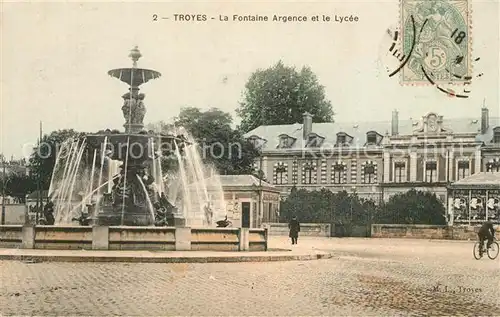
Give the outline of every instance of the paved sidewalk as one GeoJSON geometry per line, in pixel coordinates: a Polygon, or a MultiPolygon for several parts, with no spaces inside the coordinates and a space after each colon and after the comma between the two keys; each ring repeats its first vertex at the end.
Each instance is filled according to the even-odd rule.
{"type": "MultiPolygon", "coordinates": [[[[486,258],[475,260],[472,253],[473,241],[466,243],[451,243],[430,241],[426,239],[384,239],[299,237],[299,244],[291,246],[287,238],[270,236],[270,249],[290,249],[294,251],[271,251],[267,253],[314,254],[320,251],[334,255],[329,259],[313,261],[285,261],[234,263],[166,263],[58,262],[0,261],[0,316],[238,316],[498,316],[500,311],[498,292],[500,265],[500,258],[493,261],[486,258]]],[[[238,255],[251,256],[262,252],[239,252],[238,255]]],[[[182,253],[194,256],[202,253],[193,251],[182,253]]],[[[92,251],[70,251],[84,253],[92,251]]],[[[52,251],[36,250],[44,253],[52,251]]],[[[148,252],[154,254],[163,252],[148,252]]]]}
{"type": "Polygon", "coordinates": [[[0,260],[15,260],[29,262],[56,261],[57,262],[125,262],[158,263],[203,263],[226,262],[258,262],[281,261],[301,261],[332,258],[332,252],[321,250],[315,250],[309,244],[295,245],[293,246],[281,237],[271,238],[269,242],[269,250],[260,252],[253,251],[243,252],[190,251],[135,251],[109,250],[105,251],[89,250],[55,250],[33,249],[0,249],[0,260]]]}

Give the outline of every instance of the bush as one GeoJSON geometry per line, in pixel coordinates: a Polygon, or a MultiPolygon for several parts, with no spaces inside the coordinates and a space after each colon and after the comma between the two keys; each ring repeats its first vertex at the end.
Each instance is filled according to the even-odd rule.
{"type": "Polygon", "coordinates": [[[433,193],[418,191],[413,189],[408,192],[392,196],[386,204],[380,207],[376,220],[377,223],[397,224],[418,224],[441,225],[446,225],[445,212],[445,208],[441,201],[433,193]]]}

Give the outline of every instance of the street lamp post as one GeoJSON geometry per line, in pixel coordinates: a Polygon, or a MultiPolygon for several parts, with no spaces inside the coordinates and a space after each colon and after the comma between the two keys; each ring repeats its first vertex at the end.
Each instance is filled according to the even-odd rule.
{"type": "Polygon", "coordinates": [[[353,210],[353,202],[354,196],[356,193],[356,186],[352,186],[352,192],[350,202],[350,223],[352,227],[352,220],[353,216],[352,218],[353,210]]]}
{"type": "Polygon", "coordinates": [[[2,198],[1,217],[1,225],[4,225],[5,223],[5,213],[6,215],[5,208],[5,204],[6,178],[6,173],[5,160],[3,154],[2,157],[2,170],[3,168],[2,177],[2,198]]]}
{"type": "MultiPolygon", "coordinates": [[[[258,208],[258,212],[257,219],[260,219],[261,216],[263,211],[262,209],[263,209],[262,185],[262,178],[264,177],[264,173],[262,165],[263,165],[263,158],[262,147],[260,150],[260,156],[259,169],[261,173],[259,173],[259,181],[258,198],[259,204],[258,208]]],[[[258,221],[254,222],[257,223],[257,222],[258,221]]]]}

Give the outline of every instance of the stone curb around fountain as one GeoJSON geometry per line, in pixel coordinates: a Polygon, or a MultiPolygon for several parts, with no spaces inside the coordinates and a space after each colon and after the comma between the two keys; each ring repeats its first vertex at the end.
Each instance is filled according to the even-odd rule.
{"type": "Polygon", "coordinates": [[[253,252],[220,252],[198,251],[98,251],[76,250],[8,249],[0,249],[0,260],[5,260],[20,261],[28,263],[51,262],[109,262],[142,263],[218,263],[251,262],[295,261],[303,261],[325,259],[333,258],[333,253],[320,251],[310,252],[279,251],[253,252]]]}

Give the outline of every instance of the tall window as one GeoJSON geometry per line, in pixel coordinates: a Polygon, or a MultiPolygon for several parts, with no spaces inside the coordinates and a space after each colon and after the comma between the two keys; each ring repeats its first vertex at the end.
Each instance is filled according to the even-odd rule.
{"type": "Polygon", "coordinates": [[[287,164],[283,163],[284,162],[280,162],[275,165],[275,184],[287,184],[288,182],[287,172],[288,172],[287,164]]]}
{"type": "Polygon", "coordinates": [[[313,182],[315,170],[316,169],[314,163],[312,162],[307,162],[303,164],[304,173],[304,183],[307,184],[312,184],[313,182]]]}
{"type": "Polygon", "coordinates": [[[469,161],[462,160],[464,161],[458,161],[458,176],[457,180],[463,179],[464,178],[470,175],[470,170],[469,161]]]}
{"type": "Polygon", "coordinates": [[[344,183],[345,178],[344,177],[345,169],[346,167],[340,163],[336,163],[338,164],[333,165],[333,183],[336,184],[340,184],[344,183]]]}
{"type": "Polygon", "coordinates": [[[425,163],[425,182],[430,182],[428,183],[436,182],[437,180],[437,162],[435,161],[429,161],[425,163]]]}
{"type": "Polygon", "coordinates": [[[375,183],[375,165],[372,163],[368,163],[363,167],[363,171],[364,183],[366,184],[375,183]]]}
{"type": "Polygon", "coordinates": [[[405,181],[406,181],[406,167],[404,162],[395,162],[394,170],[395,172],[394,177],[394,181],[397,183],[401,183],[405,181]]]}

